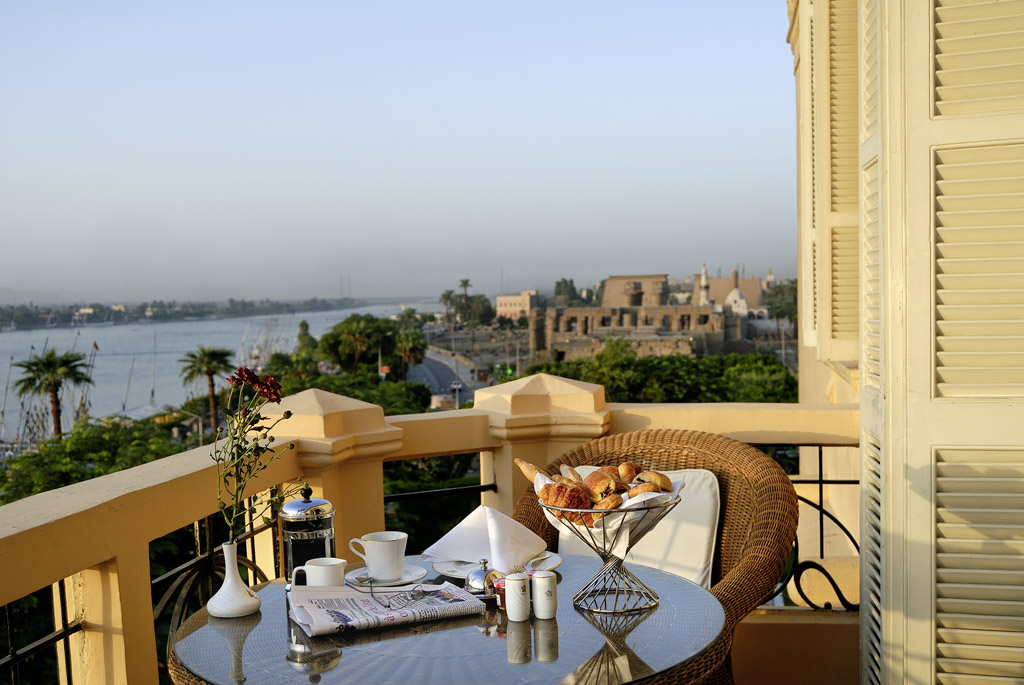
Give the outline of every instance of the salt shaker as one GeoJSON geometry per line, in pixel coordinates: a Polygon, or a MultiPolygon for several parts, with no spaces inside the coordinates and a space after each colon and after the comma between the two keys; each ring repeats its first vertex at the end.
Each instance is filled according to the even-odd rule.
{"type": "Polygon", "coordinates": [[[557,608],[556,574],[551,571],[536,571],[532,576],[532,594],[534,615],[539,619],[551,619],[555,617],[557,608]]]}
{"type": "Polygon", "coordinates": [[[530,581],[524,573],[514,573],[505,577],[505,607],[509,621],[527,621],[530,617],[530,581]]]}

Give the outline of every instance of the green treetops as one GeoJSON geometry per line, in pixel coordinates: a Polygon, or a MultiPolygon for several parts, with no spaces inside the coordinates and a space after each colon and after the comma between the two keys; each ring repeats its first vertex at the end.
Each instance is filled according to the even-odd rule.
{"type": "Polygon", "coordinates": [[[205,376],[207,380],[209,400],[209,407],[213,430],[215,435],[219,424],[219,418],[217,408],[216,389],[214,376],[231,372],[234,368],[231,362],[232,353],[228,349],[218,348],[209,348],[200,346],[196,352],[187,353],[179,362],[183,364],[181,375],[185,383],[191,383],[205,376]]]}
{"type": "Polygon", "coordinates": [[[74,386],[92,384],[89,366],[84,355],[74,352],[68,352],[58,355],[55,349],[51,348],[40,355],[33,355],[26,361],[14,364],[22,370],[22,376],[14,383],[18,396],[39,395],[48,395],[50,400],[54,437],[61,436],[61,410],[60,393],[65,384],[74,386]]]}

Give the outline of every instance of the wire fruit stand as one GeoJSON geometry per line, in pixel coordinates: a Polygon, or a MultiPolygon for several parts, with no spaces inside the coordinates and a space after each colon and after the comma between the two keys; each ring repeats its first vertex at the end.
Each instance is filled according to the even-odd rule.
{"type": "Polygon", "coordinates": [[[594,551],[603,561],[603,566],[593,578],[574,594],[573,599],[575,607],[598,613],[615,614],[645,610],[657,606],[659,598],[656,592],[637,578],[624,564],[624,558],[631,548],[658,524],[681,500],[678,496],[672,500],[639,504],[611,510],[578,509],[558,507],[538,501],[555,525],[571,532],[594,551]]]}

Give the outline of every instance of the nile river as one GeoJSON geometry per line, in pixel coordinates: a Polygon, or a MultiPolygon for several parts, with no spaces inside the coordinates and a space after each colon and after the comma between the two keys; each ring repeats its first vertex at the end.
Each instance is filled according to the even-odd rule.
{"type": "MultiPolygon", "coordinates": [[[[21,371],[14,364],[48,348],[55,348],[59,354],[72,349],[88,357],[96,346],[92,376],[94,384],[87,390],[91,416],[105,416],[126,412],[130,414],[150,406],[179,405],[189,397],[206,394],[205,380],[187,386],[182,384],[180,359],[200,346],[230,349],[234,354],[233,363],[244,364],[255,347],[265,352],[293,350],[300,321],[307,320],[311,334],[317,337],[352,313],[366,313],[381,317],[399,313],[401,305],[395,304],[316,312],[257,316],[245,318],[161,322],[0,332],[0,442],[19,438],[22,400],[13,389],[21,371]]],[[[81,395],[81,389],[64,390],[65,429],[70,425],[70,403],[81,395]]],[[[407,304],[422,313],[440,311],[437,301],[407,304]]],[[[49,411],[49,401],[39,397],[33,402],[49,411]]]]}

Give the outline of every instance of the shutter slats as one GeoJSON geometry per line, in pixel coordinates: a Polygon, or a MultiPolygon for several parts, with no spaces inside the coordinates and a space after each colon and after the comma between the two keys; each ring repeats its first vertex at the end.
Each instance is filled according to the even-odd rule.
{"type": "Polygon", "coordinates": [[[939,634],[948,642],[962,644],[976,644],[1012,647],[1024,647],[1024,633],[1018,633],[1006,631],[981,631],[950,629],[940,629],[939,634]]]}
{"type": "Polygon", "coordinates": [[[945,569],[939,568],[936,572],[936,578],[940,583],[959,584],[982,580],[984,585],[1013,586],[1020,588],[1024,585],[1024,571],[987,570],[971,569],[945,569]]]}
{"type": "Polygon", "coordinates": [[[832,310],[832,338],[854,338],[857,334],[859,323],[859,276],[858,271],[859,259],[858,226],[833,226],[831,250],[832,262],[831,302],[832,310]]]}
{"type": "Polygon", "coordinates": [[[879,97],[879,52],[878,11],[877,0],[865,0],[862,7],[862,32],[863,38],[862,49],[862,109],[861,140],[866,140],[877,133],[878,127],[879,97]]]}
{"type": "Polygon", "coordinates": [[[934,73],[935,112],[940,116],[997,113],[1024,110],[1024,3],[1020,0],[1005,0],[998,2],[961,3],[949,0],[935,0],[934,45],[936,69],[934,73]]]}
{"type": "Polygon", "coordinates": [[[829,4],[829,84],[830,206],[833,211],[848,211],[856,208],[858,196],[858,86],[857,4],[853,0],[831,0],[829,4]]]}
{"type": "Polygon", "coordinates": [[[861,289],[863,293],[862,307],[863,333],[861,342],[864,386],[881,391],[882,382],[881,321],[881,284],[879,276],[881,269],[878,209],[879,203],[878,168],[877,160],[874,160],[864,168],[862,175],[862,215],[861,224],[863,232],[861,263],[863,264],[861,289]]]}
{"type": "Polygon", "coordinates": [[[935,523],[935,662],[938,682],[959,682],[947,679],[949,674],[964,674],[977,677],[998,678],[1024,676],[1024,654],[1019,647],[1024,641],[1012,634],[1024,628],[1024,460],[1024,451],[1011,449],[946,448],[935,451],[936,518],[935,523]]]}
{"type": "Polygon", "coordinates": [[[884,564],[882,487],[883,457],[880,438],[866,431],[862,433],[861,448],[861,513],[861,585],[860,589],[861,605],[861,619],[862,682],[881,683],[883,631],[881,617],[885,589],[883,581],[884,564]]]}
{"type": "Polygon", "coordinates": [[[1003,289],[993,290],[971,289],[963,290],[945,289],[937,292],[937,304],[944,305],[970,305],[989,306],[995,304],[1024,304],[1024,289],[1003,289]]]}
{"type": "Polygon", "coordinates": [[[1002,661],[990,661],[979,659],[956,659],[938,658],[937,663],[938,667],[948,673],[960,673],[974,675],[1004,676],[1015,677],[1024,677],[1024,662],[1009,663],[1002,661]]]}
{"type": "Polygon", "coordinates": [[[1024,362],[1020,355],[1024,333],[1024,145],[1012,144],[939,149],[935,154],[936,283],[935,300],[936,391],[939,396],[968,398],[1024,396],[1024,362]]]}

